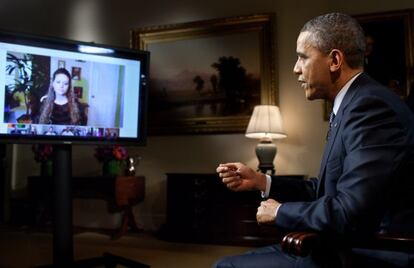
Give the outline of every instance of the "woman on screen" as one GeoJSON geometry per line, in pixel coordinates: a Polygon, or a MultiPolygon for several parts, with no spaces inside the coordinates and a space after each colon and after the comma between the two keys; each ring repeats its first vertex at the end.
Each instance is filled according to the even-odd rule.
{"type": "Polygon", "coordinates": [[[82,120],[81,112],[77,98],[71,86],[71,75],[65,68],[59,68],[54,72],[50,86],[47,95],[43,96],[40,100],[42,104],[39,121],[39,124],[48,124],[71,125],[80,125],[82,120]]]}

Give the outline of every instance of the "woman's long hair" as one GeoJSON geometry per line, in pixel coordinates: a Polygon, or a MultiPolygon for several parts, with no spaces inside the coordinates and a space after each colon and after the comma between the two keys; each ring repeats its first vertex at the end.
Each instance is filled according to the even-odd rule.
{"type": "Polygon", "coordinates": [[[71,84],[71,76],[69,72],[64,68],[59,68],[54,72],[45,100],[44,100],[41,108],[41,112],[39,120],[39,124],[51,124],[51,119],[50,119],[52,112],[55,99],[55,92],[53,86],[53,82],[58,74],[62,74],[68,77],[68,89],[65,95],[68,100],[69,109],[70,113],[71,123],[73,125],[79,124],[80,120],[80,112],[77,101],[76,95],[73,90],[71,84]]]}

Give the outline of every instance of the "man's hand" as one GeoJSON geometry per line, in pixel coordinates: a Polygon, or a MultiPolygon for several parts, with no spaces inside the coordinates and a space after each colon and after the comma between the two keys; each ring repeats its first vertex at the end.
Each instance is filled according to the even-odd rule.
{"type": "Polygon", "coordinates": [[[275,224],[276,215],[276,211],[277,209],[280,205],[280,203],[273,199],[269,199],[261,202],[260,206],[257,211],[256,218],[258,223],[261,224],[275,224]]]}
{"type": "Polygon", "coordinates": [[[265,191],[266,185],[266,178],[263,173],[257,172],[241,163],[227,163],[225,164],[221,164],[217,167],[216,171],[219,175],[225,185],[231,190],[235,191],[258,190],[265,191]]]}

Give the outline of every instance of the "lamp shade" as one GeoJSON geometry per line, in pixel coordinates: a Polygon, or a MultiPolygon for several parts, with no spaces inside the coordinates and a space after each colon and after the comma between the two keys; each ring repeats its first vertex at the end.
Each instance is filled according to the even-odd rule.
{"type": "Polygon", "coordinates": [[[246,133],[246,137],[251,138],[264,139],[262,138],[273,139],[279,139],[287,137],[287,136],[283,128],[283,124],[279,108],[273,105],[259,105],[255,106],[247,128],[246,133]]]}

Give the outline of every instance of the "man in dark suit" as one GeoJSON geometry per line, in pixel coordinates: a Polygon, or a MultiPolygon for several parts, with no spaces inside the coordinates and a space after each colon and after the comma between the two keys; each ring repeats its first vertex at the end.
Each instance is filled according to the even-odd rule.
{"type": "Polygon", "coordinates": [[[310,230],[319,232],[336,247],[315,249],[312,254],[305,258],[291,256],[282,252],[279,245],[258,249],[243,255],[224,258],[216,263],[215,267],[255,267],[339,267],[339,256],[347,255],[352,258],[355,266],[368,264],[372,267],[412,267],[414,255],[402,253],[348,249],[344,246],[349,239],[358,235],[381,231],[396,230],[412,233],[414,227],[413,194],[403,195],[401,190],[413,189],[413,180],[406,177],[405,162],[414,161],[414,121],[413,114],[398,96],[363,73],[365,42],[363,30],[355,19],[345,14],[331,13],[314,18],[304,25],[297,40],[297,52],[298,58],[294,70],[308,100],[324,99],[334,103],[327,140],[318,178],[312,178],[305,181],[272,179],[272,177],[255,171],[241,163],[228,163],[219,165],[216,170],[228,188],[235,191],[250,190],[260,190],[267,200],[262,202],[257,212],[257,220],[259,224],[272,224],[281,230],[292,231],[310,230]]]}

